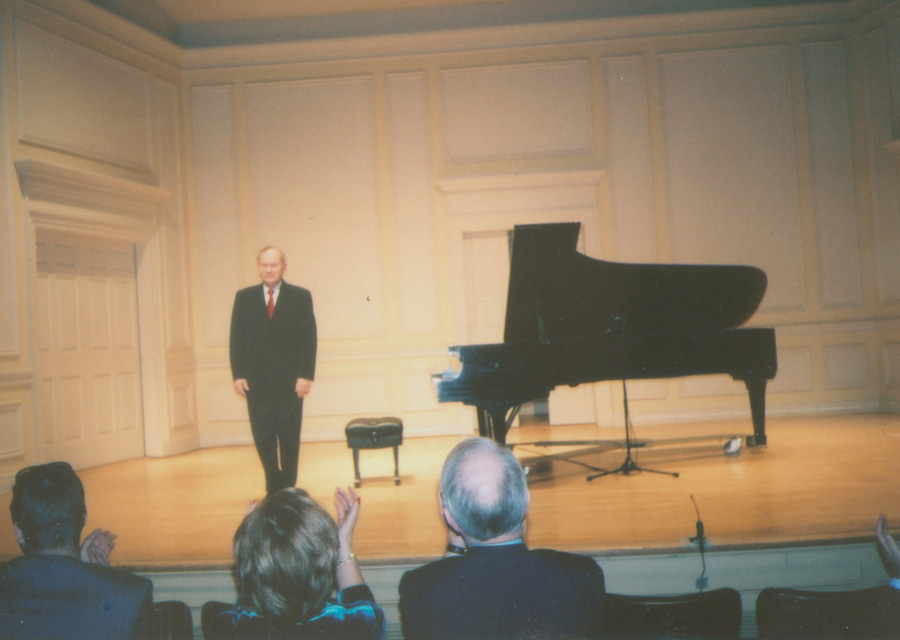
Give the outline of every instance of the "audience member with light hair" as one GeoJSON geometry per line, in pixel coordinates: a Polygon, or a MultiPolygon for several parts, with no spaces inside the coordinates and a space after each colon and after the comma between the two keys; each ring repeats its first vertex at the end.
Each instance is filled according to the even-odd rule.
{"type": "Polygon", "coordinates": [[[529,550],[524,542],[525,520],[530,501],[524,469],[510,450],[489,439],[480,437],[463,440],[451,452],[445,461],[440,482],[440,507],[449,536],[445,558],[403,574],[399,587],[401,615],[405,640],[539,639],[546,640],[595,637],[599,633],[604,589],[603,573],[595,561],[589,557],[546,549],[529,550]]]}
{"type": "Polygon", "coordinates": [[[212,622],[214,638],[258,638],[368,640],[382,640],[386,634],[383,612],[363,579],[356,556],[352,550],[352,537],[360,509],[360,499],[352,489],[338,489],[335,494],[337,523],[304,489],[286,488],[270,495],[249,512],[235,534],[233,548],[238,597],[236,605],[218,614],[212,622]]]}

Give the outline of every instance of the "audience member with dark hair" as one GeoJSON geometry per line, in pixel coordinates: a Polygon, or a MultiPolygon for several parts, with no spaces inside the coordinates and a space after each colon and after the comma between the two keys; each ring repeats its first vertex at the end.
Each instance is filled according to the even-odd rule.
{"type": "Polygon", "coordinates": [[[524,471],[510,450],[487,438],[468,438],[456,446],[445,461],[440,482],[440,505],[448,532],[447,557],[404,574],[399,585],[401,615],[405,640],[462,639],[529,639],[584,638],[598,635],[604,591],[603,573],[593,558],[546,549],[529,550],[524,543],[525,520],[530,498],[524,471]]]}
{"type": "Polygon", "coordinates": [[[10,507],[15,537],[25,556],[0,565],[0,639],[31,639],[39,638],[72,639],[138,638],[146,633],[152,612],[152,585],[149,580],[109,567],[109,555],[113,548],[115,536],[108,531],[97,529],[79,543],[87,512],[82,482],[68,463],[54,462],[22,469],[16,475],[10,507]]]}
{"type": "Polygon", "coordinates": [[[302,489],[287,488],[269,495],[247,515],[235,534],[233,547],[238,595],[237,605],[218,614],[212,623],[215,638],[268,638],[356,640],[382,640],[385,635],[385,622],[383,612],[363,579],[356,556],[352,550],[352,537],[360,509],[360,499],[352,489],[336,491],[337,524],[325,510],[302,489]],[[338,591],[335,599],[331,598],[336,585],[338,591]]]}

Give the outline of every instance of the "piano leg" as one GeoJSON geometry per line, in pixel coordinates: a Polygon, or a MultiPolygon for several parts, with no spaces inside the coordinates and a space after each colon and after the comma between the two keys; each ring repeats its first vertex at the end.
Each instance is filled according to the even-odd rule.
{"type": "Polygon", "coordinates": [[[749,394],[751,413],[754,430],[754,435],[746,438],[747,445],[751,447],[767,445],[767,440],[765,430],[765,396],[767,381],[765,377],[757,376],[752,376],[744,380],[746,386],[749,394]]]}
{"type": "Polygon", "coordinates": [[[507,404],[503,403],[492,403],[485,405],[478,405],[477,410],[479,433],[480,436],[490,438],[502,445],[506,445],[506,435],[513,420],[518,412],[519,406],[511,407],[507,404]]]}

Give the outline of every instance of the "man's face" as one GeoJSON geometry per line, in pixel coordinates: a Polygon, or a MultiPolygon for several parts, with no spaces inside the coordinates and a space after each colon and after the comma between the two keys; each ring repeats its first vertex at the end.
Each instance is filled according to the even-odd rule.
{"type": "Polygon", "coordinates": [[[280,252],[275,249],[269,249],[260,254],[258,262],[258,269],[260,277],[264,284],[268,287],[273,287],[281,281],[286,265],[280,252]]]}

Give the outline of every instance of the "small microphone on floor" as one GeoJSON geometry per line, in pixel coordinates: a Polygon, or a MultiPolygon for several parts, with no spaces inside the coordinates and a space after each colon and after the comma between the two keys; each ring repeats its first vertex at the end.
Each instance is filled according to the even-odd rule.
{"type": "Polygon", "coordinates": [[[697,514],[696,529],[696,536],[689,539],[692,542],[698,542],[702,551],[703,547],[703,544],[706,539],[704,532],[704,525],[700,516],[698,507],[693,495],[691,493],[690,497],[695,507],[695,510],[697,514]]]}
{"type": "Polygon", "coordinates": [[[692,542],[697,542],[698,544],[702,565],[702,569],[700,577],[696,581],[696,586],[700,592],[708,585],[708,580],[705,575],[706,571],[704,543],[706,539],[704,532],[704,525],[700,516],[699,509],[692,493],[690,497],[694,505],[697,514],[696,529],[696,536],[689,539],[692,542]]]}

